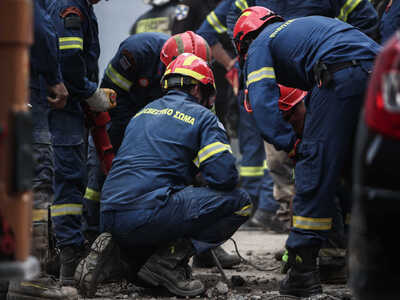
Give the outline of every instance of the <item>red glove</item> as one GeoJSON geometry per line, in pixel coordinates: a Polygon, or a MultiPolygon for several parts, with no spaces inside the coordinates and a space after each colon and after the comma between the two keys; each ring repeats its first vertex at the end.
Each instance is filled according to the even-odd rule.
{"type": "Polygon", "coordinates": [[[232,65],[225,75],[226,80],[230,83],[233,89],[235,95],[237,96],[239,88],[239,70],[238,70],[236,62],[237,62],[237,59],[234,59],[232,65]]]}
{"type": "Polygon", "coordinates": [[[298,156],[297,149],[298,146],[301,141],[302,140],[298,138],[295,143],[293,149],[288,153],[288,157],[292,159],[296,162],[298,160],[298,156]]]}

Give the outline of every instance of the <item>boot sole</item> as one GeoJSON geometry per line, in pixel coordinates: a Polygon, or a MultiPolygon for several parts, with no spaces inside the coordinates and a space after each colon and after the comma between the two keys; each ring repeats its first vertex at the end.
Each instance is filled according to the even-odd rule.
{"type": "MultiPolygon", "coordinates": [[[[53,297],[49,298],[48,297],[44,298],[44,297],[39,295],[37,296],[28,295],[12,292],[8,292],[7,296],[7,300],[46,300],[44,299],[53,300],[55,299],[53,297]]],[[[78,300],[78,295],[77,297],[71,298],[64,298],[62,299],[69,300],[78,300]]]]}
{"type": "Polygon", "coordinates": [[[305,291],[305,290],[296,289],[288,291],[280,290],[279,291],[280,294],[283,295],[293,296],[300,297],[308,297],[321,294],[323,293],[322,288],[322,287],[318,285],[310,288],[305,291]]]}
{"type": "MultiPolygon", "coordinates": [[[[117,245],[112,241],[111,241],[105,246],[103,250],[99,251],[96,248],[96,247],[100,241],[96,241],[92,244],[90,252],[88,256],[84,260],[82,268],[84,268],[86,263],[86,259],[92,254],[96,257],[91,259],[96,262],[96,267],[93,273],[91,280],[85,282],[85,276],[81,275],[78,281],[79,291],[85,296],[90,297],[94,297],[97,291],[98,279],[100,272],[97,270],[101,270],[104,266],[109,260],[109,259],[104,260],[99,262],[99,256],[110,257],[110,254],[116,249],[117,245]]],[[[111,235],[107,239],[112,239],[111,235]]]]}
{"type": "Polygon", "coordinates": [[[204,286],[200,289],[193,291],[187,291],[179,289],[168,280],[163,277],[162,277],[148,269],[147,267],[143,266],[142,268],[144,272],[143,271],[141,275],[140,273],[141,278],[147,282],[152,284],[155,286],[159,286],[159,285],[163,286],[169,291],[174,294],[178,296],[190,297],[194,297],[199,295],[203,293],[205,289],[204,286]]]}

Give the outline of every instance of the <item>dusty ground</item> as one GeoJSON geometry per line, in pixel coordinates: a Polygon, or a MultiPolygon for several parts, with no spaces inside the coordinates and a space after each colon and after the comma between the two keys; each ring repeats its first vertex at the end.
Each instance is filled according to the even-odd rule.
{"type": "MultiPolygon", "coordinates": [[[[297,299],[290,297],[278,297],[279,281],[284,277],[280,272],[280,264],[274,257],[274,253],[283,248],[287,235],[274,234],[263,231],[238,231],[233,237],[236,242],[240,255],[251,264],[245,262],[236,267],[232,270],[225,270],[226,276],[229,282],[229,287],[224,281],[217,268],[209,269],[193,269],[193,276],[200,279],[206,284],[206,291],[204,295],[194,299],[233,300],[251,300],[278,299],[282,300],[297,299]]],[[[96,295],[96,300],[123,299],[141,299],[150,300],[179,299],[170,295],[166,290],[160,289],[143,289],[124,282],[122,283],[114,283],[100,286],[96,295]]],[[[350,291],[346,286],[340,285],[323,285],[325,295],[312,298],[313,299],[353,300],[350,291]]],[[[222,246],[228,251],[232,253],[236,250],[232,241],[229,241],[222,246]]]]}

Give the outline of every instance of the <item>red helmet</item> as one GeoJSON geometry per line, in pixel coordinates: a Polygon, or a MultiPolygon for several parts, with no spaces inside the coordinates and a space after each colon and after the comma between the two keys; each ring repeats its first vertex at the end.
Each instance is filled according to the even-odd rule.
{"type": "Polygon", "coordinates": [[[211,108],[215,99],[216,90],[213,72],[206,62],[202,59],[191,53],[184,53],[181,54],[169,64],[161,80],[162,89],[167,89],[177,87],[181,87],[189,85],[194,85],[200,82],[203,86],[203,97],[199,103],[208,108],[211,108]]]}
{"type": "Polygon", "coordinates": [[[160,59],[166,66],[180,54],[185,53],[191,53],[203,59],[209,63],[211,63],[211,50],[207,42],[200,36],[191,31],[186,31],[186,32],[174,35],[169,38],[164,44],[160,54],[160,59]]]}
{"type": "Polygon", "coordinates": [[[307,92],[302,90],[290,87],[287,87],[279,84],[280,92],[280,97],[278,103],[279,109],[283,111],[287,111],[294,107],[296,104],[303,100],[303,99],[307,94],[307,92]]]}
{"type": "Polygon", "coordinates": [[[256,31],[268,22],[272,23],[273,22],[285,21],[282,17],[276,14],[272,11],[264,7],[258,6],[254,6],[248,8],[244,10],[235,25],[233,35],[234,41],[239,55],[244,56],[247,52],[250,41],[245,38],[252,32],[256,31]]]}

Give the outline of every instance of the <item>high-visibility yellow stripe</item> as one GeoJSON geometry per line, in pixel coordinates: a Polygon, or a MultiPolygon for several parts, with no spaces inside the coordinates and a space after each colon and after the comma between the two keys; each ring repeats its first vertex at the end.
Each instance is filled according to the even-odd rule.
{"type": "Polygon", "coordinates": [[[314,218],[297,216],[293,216],[293,227],[302,229],[315,230],[330,230],[332,227],[332,218],[314,218]]]}
{"type": "Polygon", "coordinates": [[[51,216],[53,217],[69,215],[82,215],[82,211],[83,205],[81,204],[62,204],[58,205],[52,205],[51,208],[51,216]]]}
{"type": "Polygon", "coordinates": [[[246,9],[247,7],[248,9],[248,4],[246,0],[236,0],[235,3],[236,6],[242,11],[246,9]]]}
{"type": "Polygon", "coordinates": [[[218,18],[214,11],[212,11],[212,12],[208,14],[207,18],[206,18],[208,22],[213,28],[217,33],[221,34],[227,31],[227,28],[223,25],[222,24],[218,18]]]}
{"type": "Polygon", "coordinates": [[[187,69],[183,68],[175,68],[174,73],[180,74],[182,75],[186,75],[191,77],[199,81],[201,81],[205,76],[199,73],[192,70],[187,69]]]}
{"type": "Polygon", "coordinates": [[[362,0],[347,0],[346,2],[341,9],[339,14],[338,19],[343,20],[341,21],[347,22],[348,17],[351,12],[358,6],[361,1],[362,0]]]}
{"type": "Polygon", "coordinates": [[[48,219],[48,210],[46,209],[33,209],[32,212],[32,220],[33,222],[46,221],[47,223],[48,219]]]}
{"type": "Polygon", "coordinates": [[[267,171],[268,169],[267,161],[265,159],[262,166],[240,166],[240,171],[239,169],[240,176],[245,177],[252,177],[263,176],[266,169],[267,171]]]}
{"type": "Polygon", "coordinates": [[[183,63],[183,66],[190,66],[193,62],[194,60],[198,59],[198,57],[193,55],[191,55],[186,58],[185,59],[183,63]]]}
{"type": "Polygon", "coordinates": [[[83,50],[83,39],[78,37],[62,37],[60,38],[59,39],[59,48],[60,50],[75,49],[79,49],[83,50]]]}
{"type": "Polygon", "coordinates": [[[247,86],[248,86],[252,83],[259,81],[265,78],[269,78],[274,79],[275,77],[274,68],[270,67],[264,67],[260,69],[252,72],[248,75],[247,80],[247,86]]]}
{"type": "Polygon", "coordinates": [[[251,214],[252,208],[252,204],[250,204],[245,206],[240,210],[235,212],[235,214],[243,216],[249,216],[251,214]]]}
{"type": "Polygon", "coordinates": [[[264,170],[265,172],[264,166],[240,166],[240,171],[239,169],[240,176],[245,177],[260,177],[264,175],[264,170]]]}
{"type": "Polygon", "coordinates": [[[106,76],[115,84],[122,89],[128,92],[129,92],[130,89],[132,85],[132,82],[130,81],[113,68],[111,64],[109,64],[106,70],[106,76]]]}
{"type": "Polygon", "coordinates": [[[100,192],[97,191],[89,188],[86,188],[85,194],[84,197],[85,198],[92,201],[99,202],[100,200],[100,196],[101,196],[100,192]]]}
{"type": "Polygon", "coordinates": [[[199,167],[201,163],[216,154],[224,151],[228,151],[232,153],[232,151],[230,145],[221,143],[222,142],[215,142],[204,147],[199,151],[197,156],[193,161],[196,166],[199,167]]]}

